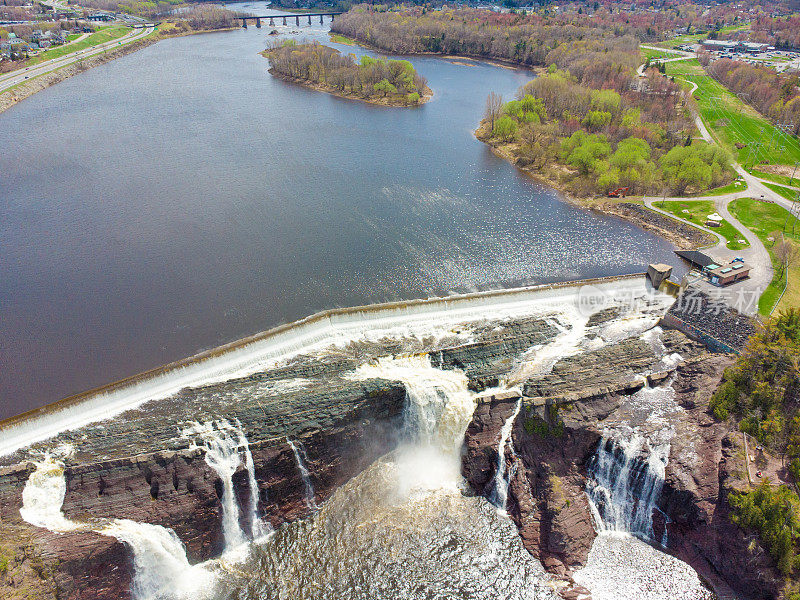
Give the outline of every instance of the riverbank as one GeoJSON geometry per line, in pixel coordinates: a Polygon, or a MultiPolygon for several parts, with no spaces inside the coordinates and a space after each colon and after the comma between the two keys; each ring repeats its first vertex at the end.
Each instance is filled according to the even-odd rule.
{"type": "Polygon", "coordinates": [[[493,153],[511,163],[521,171],[535,180],[556,190],[572,204],[598,213],[623,219],[645,230],[653,233],[665,239],[678,249],[694,249],[715,243],[716,239],[699,229],[686,225],[650,210],[636,202],[610,199],[602,197],[577,195],[558,179],[543,171],[521,163],[515,155],[515,143],[501,143],[491,137],[486,122],[482,121],[480,126],[474,133],[475,137],[490,147],[493,153]]]}
{"type": "Polygon", "coordinates": [[[206,33],[212,33],[238,30],[238,27],[206,30],[174,31],[159,29],[145,37],[121,46],[116,46],[104,52],[93,55],[27,80],[5,91],[0,94],[0,113],[34,94],[75,75],[151,45],[163,39],[206,33]]]}
{"type": "Polygon", "coordinates": [[[34,94],[77,74],[148,46],[160,40],[159,35],[151,35],[122,46],[115,47],[105,52],[88,57],[26,81],[0,94],[0,113],[34,94]]]}

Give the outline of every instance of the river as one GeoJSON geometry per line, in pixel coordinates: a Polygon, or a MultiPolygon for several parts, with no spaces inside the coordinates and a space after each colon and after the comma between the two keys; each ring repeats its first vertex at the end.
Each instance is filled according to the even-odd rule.
{"type": "MultiPolygon", "coordinates": [[[[337,98],[274,79],[259,52],[267,45],[269,27],[251,28],[245,30],[168,39],[48,88],[0,115],[0,419],[329,307],[640,271],[651,261],[675,263],[670,244],[625,222],[576,208],[495,156],[472,136],[490,90],[510,98],[532,73],[474,62],[470,67],[430,57],[412,59],[436,94],[430,103],[415,109],[384,108],[337,98]]],[[[295,37],[326,38],[325,27],[301,25],[295,37]]],[[[335,45],[346,52],[363,50],[335,45]]]]}

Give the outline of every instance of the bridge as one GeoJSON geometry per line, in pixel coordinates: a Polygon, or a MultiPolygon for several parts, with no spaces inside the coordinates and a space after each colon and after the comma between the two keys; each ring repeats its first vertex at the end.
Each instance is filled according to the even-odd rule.
{"type": "Polygon", "coordinates": [[[312,22],[312,17],[319,18],[319,23],[323,24],[324,17],[329,17],[333,22],[334,16],[343,14],[344,10],[337,12],[313,13],[307,13],[291,15],[287,15],[283,14],[279,15],[251,16],[240,16],[236,18],[242,22],[242,28],[247,28],[249,20],[255,22],[256,27],[260,29],[262,20],[267,20],[270,26],[275,26],[275,20],[282,19],[282,25],[288,25],[287,19],[295,19],[296,25],[299,26],[301,17],[307,18],[309,26],[312,22]]]}

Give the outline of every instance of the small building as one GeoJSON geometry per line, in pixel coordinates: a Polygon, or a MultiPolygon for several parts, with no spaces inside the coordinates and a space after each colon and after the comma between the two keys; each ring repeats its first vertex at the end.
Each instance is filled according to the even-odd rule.
{"type": "Polygon", "coordinates": [[[711,265],[706,268],[706,272],[712,284],[723,286],[728,285],[748,277],[752,267],[739,259],[724,266],[716,265],[711,265]]]}
{"type": "Polygon", "coordinates": [[[86,18],[90,21],[100,22],[100,21],[104,22],[113,21],[115,16],[109,14],[103,13],[95,13],[97,14],[90,15],[86,18]]]}
{"type": "Polygon", "coordinates": [[[682,258],[701,270],[705,269],[706,267],[715,263],[714,259],[699,251],[693,250],[683,251],[685,250],[677,250],[675,253],[682,258]]]}

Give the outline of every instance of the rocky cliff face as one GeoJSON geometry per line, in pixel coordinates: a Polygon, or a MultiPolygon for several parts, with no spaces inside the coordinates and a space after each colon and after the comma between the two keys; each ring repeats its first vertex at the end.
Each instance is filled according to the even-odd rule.
{"type": "MultiPolygon", "coordinates": [[[[62,510],[67,519],[80,522],[120,518],[172,528],[185,545],[190,563],[221,555],[223,547],[222,522],[222,482],[204,460],[204,451],[198,448],[182,448],[82,464],[66,464],[65,475],[67,489],[62,510]]],[[[5,576],[0,579],[2,598],[65,598],[79,600],[123,600],[130,597],[133,568],[130,550],[113,538],[89,532],[57,533],[26,525],[20,515],[24,485],[33,469],[29,462],[0,470],[0,552],[9,559],[5,576]]],[[[328,497],[334,490],[397,444],[395,433],[404,404],[405,389],[397,383],[373,382],[354,385],[351,398],[346,405],[341,395],[335,411],[317,413],[328,421],[325,429],[306,423],[306,428],[287,433],[303,442],[318,503],[328,497]]],[[[308,515],[304,483],[285,435],[250,443],[259,489],[259,510],[273,526],[308,515]]],[[[250,495],[248,474],[242,464],[233,477],[244,531],[249,533],[249,522],[244,522],[250,495]]]]}
{"type": "MultiPolygon", "coordinates": [[[[396,445],[406,394],[402,383],[379,380],[355,381],[348,376],[358,365],[381,355],[430,351],[435,365],[466,368],[471,378],[471,387],[481,389],[512,369],[517,353],[553,338],[559,331],[543,319],[529,318],[473,325],[468,342],[457,328],[452,336],[436,340],[402,339],[358,343],[315,355],[301,356],[252,376],[180,391],[167,399],[149,402],[114,419],[67,432],[0,460],[0,504],[0,597],[15,599],[125,600],[129,599],[133,569],[131,551],[116,539],[88,532],[54,533],[26,524],[19,514],[24,486],[34,468],[30,461],[45,452],[62,451],[67,489],[62,509],[66,518],[81,522],[117,518],[172,528],[184,544],[191,563],[219,556],[223,548],[222,515],[222,481],[206,463],[203,450],[192,446],[191,439],[181,433],[193,423],[222,420],[239,425],[248,438],[257,482],[260,513],[274,526],[308,515],[305,486],[287,438],[302,442],[317,504],[325,500],[333,491],[396,445]]],[[[251,492],[248,473],[242,465],[232,476],[244,532],[250,533],[246,514],[251,492]]]]}
{"type": "MultiPolygon", "coordinates": [[[[605,423],[615,421],[626,408],[626,400],[645,384],[645,378],[632,375],[650,373],[646,380],[652,385],[671,385],[681,409],[670,418],[674,431],[659,506],[668,519],[654,512],[653,529],[659,540],[667,527],[667,550],[689,563],[722,594],[759,600],[778,597],[782,582],[771,560],[756,540],[739,529],[729,519],[728,493],[742,485],[745,471],[742,437],[708,415],[708,401],[732,359],[722,355],[711,355],[676,331],[667,331],[661,336],[668,353],[678,351],[685,361],[667,371],[652,371],[663,367],[639,340],[629,340],[559,361],[549,374],[524,382],[523,408],[513,427],[512,441],[515,453],[507,451],[507,461],[513,462],[507,509],[518,528],[525,547],[565,584],[560,591],[569,599],[587,591],[576,588],[570,574],[584,565],[596,534],[586,492],[588,460],[596,453],[605,423]]],[[[496,467],[500,428],[513,411],[518,397],[488,397],[481,400],[466,434],[462,472],[475,491],[489,498],[496,467]]]]}
{"type": "Polygon", "coordinates": [[[743,489],[747,481],[743,435],[717,422],[708,412],[708,400],[721,379],[724,370],[731,362],[731,358],[716,355],[678,366],[674,384],[678,401],[685,410],[675,422],[676,434],[671,448],[660,505],[669,518],[668,531],[668,545],[671,551],[690,564],[707,580],[724,590],[731,589],[739,597],[759,600],[778,597],[783,583],[771,560],[755,537],[746,533],[731,522],[727,498],[730,491],[743,489]]]}

